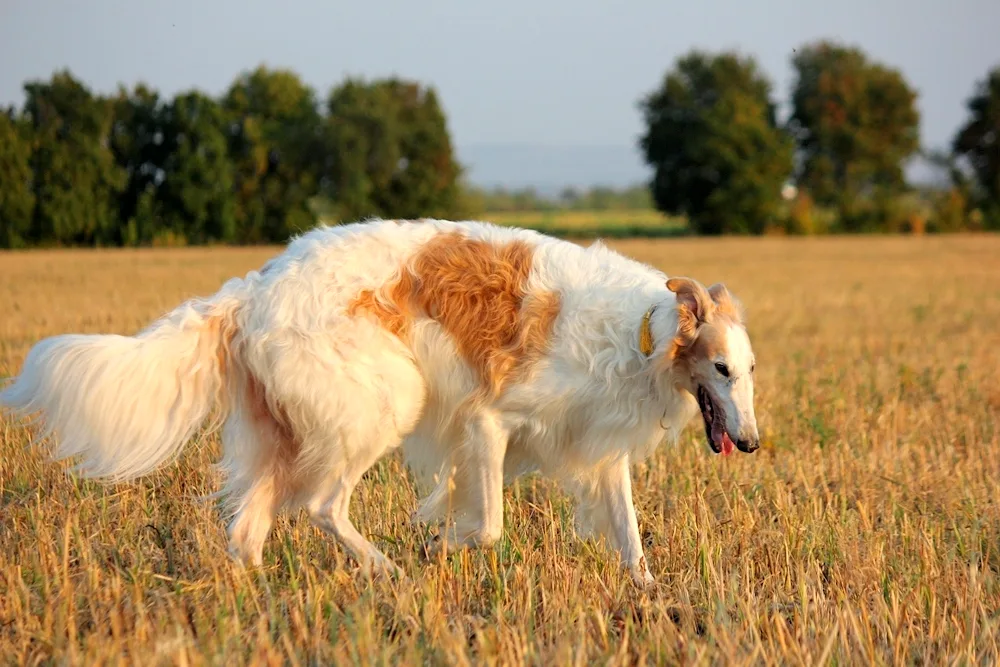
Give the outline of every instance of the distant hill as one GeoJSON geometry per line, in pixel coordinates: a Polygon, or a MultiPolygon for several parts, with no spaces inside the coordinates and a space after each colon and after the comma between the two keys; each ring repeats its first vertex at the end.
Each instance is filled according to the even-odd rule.
{"type": "Polygon", "coordinates": [[[511,189],[515,188],[534,187],[541,194],[554,195],[567,186],[586,188],[597,185],[621,188],[643,182],[650,177],[637,149],[627,146],[551,146],[527,144],[473,144],[458,147],[459,160],[467,167],[467,180],[474,185],[486,188],[501,186],[511,189]]]}

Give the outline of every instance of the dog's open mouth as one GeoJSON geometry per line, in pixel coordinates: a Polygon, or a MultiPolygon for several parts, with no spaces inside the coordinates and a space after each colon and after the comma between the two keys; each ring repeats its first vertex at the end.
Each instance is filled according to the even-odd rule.
{"type": "Polygon", "coordinates": [[[707,440],[712,450],[717,454],[721,453],[726,456],[730,455],[735,449],[734,441],[730,437],[725,428],[725,414],[712,398],[708,390],[699,385],[697,393],[697,398],[704,422],[707,440]]]}

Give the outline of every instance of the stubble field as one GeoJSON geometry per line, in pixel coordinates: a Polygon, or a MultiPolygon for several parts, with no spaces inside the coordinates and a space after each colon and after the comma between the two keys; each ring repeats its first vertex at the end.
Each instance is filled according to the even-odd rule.
{"type": "MultiPolygon", "coordinates": [[[[192,442],[179,462],[135,483],[107,486],[72,478],[27,445],[29,433],[9,419],[0,420],[0,661],[6,664],[590,664],[804,664],[997,663],[1000,648],[1000,236],[928,238],[786,239],[627,241],[614,246],[669,273],[725,283],[746,303],[757,359],[757,410],[763,443],[757,454],[716,457],[708,451],[698,422],[634,472],[636,505],[656,585],[641,593],[601,546],[574,538],[572,504],[553,484],[531,477],[505,492],[505,533],[497,548],[427,563],[419,555],[424,536],[407,524],[416,499],[395,455],[369,472],[351,503],[354,522],[409,574],[404,582],[367,581],[338,547],[300,514],[282,516],[266,547],[262,570],[240,570],[227,559],[225,533],[209,495],[218,489],[216,437],[192,442]]],[[[279,249],[0,253],[0,378],[15,374],[30,346],[43,336],[67,332],[132,333],[186,297],[212,293],[229,277],[259,266],[279,249]]]]}

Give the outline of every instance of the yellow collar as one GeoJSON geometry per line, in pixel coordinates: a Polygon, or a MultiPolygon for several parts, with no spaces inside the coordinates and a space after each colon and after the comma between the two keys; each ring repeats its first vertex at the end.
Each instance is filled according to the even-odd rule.
{"type": "Polygon", "coordinates": [[[643,317],[639,333],[639,344],[640,350],[644,355],[648,356],[652,354],[654,347],[650,325],[650,318],[656,308],[655,304],[648,309],[643,317]]]}

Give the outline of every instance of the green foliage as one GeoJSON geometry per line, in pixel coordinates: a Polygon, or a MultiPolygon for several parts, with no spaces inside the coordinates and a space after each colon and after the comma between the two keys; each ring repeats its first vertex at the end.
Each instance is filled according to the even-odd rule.
{"type": "Polygon", "coordinates": [[[32,151],[28,126],[12,113],[0,112],[0,247],[20,247],[27,244],[31,229],[35,201],[32,185],[31,159],[32,151]]]}
{"type": "Polygon", "coordinates": [[[323,160],[320,140],[322,124],[315,93],[291,71],[259,68],[239,76],[222,99],[229,121],[230,151],[235,164],[237,238],[241,243],[282,242],[316,224],[316,217],[308,202],[318,191],[317,171],[323,160]]]}
{"type": "Polygon", "coordinates": [[[798,183],[808,190],[818,203],[836,207],[846,231],[863,231],[879,227],[887,214],[885,207],[905,186],[903,169],[906,161],[919,149],[919,114],[916,107],[916,94],[898,71],[870,61],[860,50],[823,41],[798,49],[792,61],[797,77],[792,96],[793,111],[789,126],[797,138],[801,161],[798,183]]]}
{"type": "Polygon", "coordinates": [[[949,154],[923,153],[947,171],[952,189],[916,192],[905,185],[903,166],[919,150],[916,95],[898,71],[870,61],[862,51],[822,40],[798,49],[792,61],[797,75],[788,127],[778,127],[770,83],[751,57],[693,51],[677,61],[660,86],[640,102],[647,128],[639,144],[655,173],[649,187],[573,189],[548,198],[533,190],[478,189],[465,185],[435,90],[397,77],[368,82],[351,78],[330,92],[325,102],[292,71],[259,67],[242,73],[218,100],[192,91],[167,100],[144,84],[102,99],[63,70],[47,81],[28,81],[24,108],[0,113],[0,246],[225,243],[281,243],[315,225],[320,216],[332,222],[378,216],[404,218],[521,214],[549,216],[539,223],[552,233],[626,235],[768,233],[812,234],[842,231],[953,231],[1000,227],[1000,66],[989,72],[967,102],[969,118],[956,135],[949,154]],[[799,197],[784,203],[780,189],[795,171],[799,197]],[[672,216],[638,221],[625,213],[649,211],[653,207],[672,216]]]}
{"type": "Polygon", "coordinates": [[[793,143],[776,125],[774,105],[770,98],[770,84],[762,74],[753,59],[730,53],[710,55],[695,50],[680,59],[659,88],[646,97],[640,105],[645,118],[646,132],[640,142],[646,161],[653,167],[652,194],[658,208],[666,213],[687,215],[694,231],[704,234],[737,233],[761,233],[777,216],[781,206],[780,189],[792,170],[793,143]]]}
{"type": "Polygon", "coordinates": [[[690,232],[686,219],[666,216],[652,208],[629,210],[587,210],[561,208],[563,209],[491,212],[486,216],[489,221],[496,224],[530,229],[558,237],[578,239],[591,238],[629,238],[636,237],[653,238],[685,236],[690,232]]]}
{"type": "Polygon", "coordinates": [[[956,186],[940,193],[936,193],[932,200],[932,210],[930,222],[931,230],[942,232],[958,232],[968,230],[972,227],[968,209],[968,203],[965,193],[956,186]]]}
{"type": "Polygon", "coordinates": [[[21,114],[12,111],[0,116],[0,246],[49,245],[164,245],[212,243],[281,243],[317,224],[315,203],[323,204],[342,220],[374,215],[399,217],[448,216],[472,211],[477,203],[464,195],[443,111],[434,92],[412,82],[393,79],[367,84],[351,80],[331,93],[324,116],[313,91],[292,72],[261,67],[242,73],[219,100],[192,91],[166,100],[144,84],[105,99],[94,95],[67,72],[57,73],[49,82],[26,83],[27,102],[21,114]]]}
{"type": "Polygon", "coordinates": [[[568,187],[562,190],[557,197],[547,197],[531,187],[512,189],[498,187],[486,189],[469,186],[463,188],[464,196],[474,203],[473,208],[477,211],[484,211],[490,214],[503,212],[574,211],[644,211],[653,209],[653,203],[649,188],[643,184],[619,189],[606,186],[596,186],[586,189],[568,187]]]}
{"type": "Polygon", "coordinates": [[[778,228],[785,233],[793,235],[817,235],[829,232],[834,217],[829,210],[817,206],[808,192],[802,192],[790,203],[788,211],[778,228]]]}
{"type": "Polygon", "coordinates": [[[226,133],[226,118],[219,104],[201,93],[191,92],[181,94],[168,103],[161,102],[156,93],[140,85],[130,94],[122,90],[114,102],[115,118],[110,140],[111,150],[128,179],[120,197],[118,210],[123,244],[161,244],[227,242],[236,240],[235,196],[233,189],[233,167],[229,154],[226,133]]]}
{"type": "Polygon", "coordinates": [[[573,210],[592,210],[601,211],[624,210],[644,210],[654,208],[654,203],[648,187],[635,186],[619,190],[614,188],[603,186],[597,186],[581,191],[571,188],[564,190],[560,195],[560,200],[566,208],[573,210]]]}
{"type": "Polygon", "coordinates": [[[36,203],[32,228],[29,235],[32,242],[44,244],[112,244],[120,241],[117,213],[117,199],[125,184],[125,176],[108,147],[112,116],[111,104],[97,97],[67,72],[58,72],[49,83],[33,82],[24,85],[27,96],[25,111],[30,120],[35,144],[31,162],[36,203]]]}
{"type": "Polygon", "coordinates": [[[155,214],[159,219],[158,230],[167,230],[193,243],[226,242],[234,240],[236,231],[235,200],[233,189],[233,165],[229,158],[227,140],[224,133],[225,117],[219,104],[201,93],[189,92],[177,96],[165,110],[164,134],[167,156],[162,166],[163,180],[156,189],[155,214]]]}
{"type": "Polygon", "coordinates": [[[126,184],[118,200],[118,222],[123,226],[122,243],[126,245],[146,244],[152,241],[157,232],[160,220],[157,214],[157,188],[165,176],[164,168],[170,153],[170,147],[167,142],[166,110],[157,93],[141,84],[131,93],[122,88],[114,101],[114,122],[111,129],[110,146],[117,162],[126,174],[126,184]]]}
{"type": "MultiPolygon", "coordinates": [[[[503,187],[497,187],[489,189],[470,187],[468,191],[470,197],[474,197],[482,210],[490,213],[524,211],[554,211],[559,209],[566,203],[573,201],[573,199],[568,200],[561,197],[562,201],[541,195],[535,188],[529,187],[510,189],[503,187]]],[[[577,193],[573,192],[574,200],[577,193]]]]}
{"type": "Polygon", "coordinates": [[[324,191],[337,207],[337,218],[356,219],[372,216],[406,218],[447,216],[459,206],[461,169],[455,158],[444,115],[433,89],[426,89],[413,82],[396,79],[388,79],[368,83],[358,80],[349,80],[331,92],[328,100],[325,137],[327,161],[323,166],[324,191]]]}
{"type": "Polygon", "coordinates": [[[968,162],[975,180],[977,199],[985,214],[985,221],[992,229],[1000,229],[1000,67],[995,67],[984,79],[977,83],[976,91],[966,104],[970,117],[953,139],[953,152],[968,162]]]}

